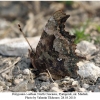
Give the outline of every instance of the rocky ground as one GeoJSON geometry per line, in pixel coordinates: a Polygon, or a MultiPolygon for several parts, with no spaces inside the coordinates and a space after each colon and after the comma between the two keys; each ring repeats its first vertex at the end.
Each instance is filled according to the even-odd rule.
{"type": "Polygon", "coordinates": [[[100,92],[100,39],[100,11],[99,13],[100,7],[100,2],[92,2],[94,1],[89,2],[85,1],[87,2],[74,2],[71,4],[60,2],[4,2],[0,3],[0,91],[3,92],[24,92],[28,91],[37,92],[76,92],[74,91],[81,92],[100,92]],[[59,80],[54,80],[54,82],[52,81],[47,72],[41,73],[38,76],[36,71],[32,66],[30,60],[28,56],[28,49],[29,47],[24,39],[20,33],[17,26],[19,22],[22,27],[24,32],[30,43],[34,49],[34,51],[39,40],[41,34],[46,23],[54,11],[56,11],[60,9],[64,9],[66,13],[71,15],[71,16],[66,23],[66,30],[70,31],[73,35],[76,31],[77,28],[80,33],[84,31],[84,34],[89,34],[90,39],[86,40],[82,39],[82,40],[78,42],[76,51],[79,55],[83,55],[87,58],[84,62],[80,62],[76,65],[79,67],[79,71],[77,72],[80,76],[75,79],[74,79],[68,76],[59,80]],[[38,5],[38,7],[36,6],[34,5],[38,5]]]}

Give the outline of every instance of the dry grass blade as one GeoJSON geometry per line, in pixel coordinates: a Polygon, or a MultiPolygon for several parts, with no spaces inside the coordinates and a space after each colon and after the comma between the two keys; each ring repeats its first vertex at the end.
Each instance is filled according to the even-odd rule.
{"type": "Polygon", "coordinates": [[[54,83],[54,81],[48,69],[46,69],[53,83],[54,83]]]}
{"type": "Polygon", "coordinates": [[[21,58],[19,56],[14,63],[7,68],[0,71],[0,74],[10,69],[11,68],[21,60],[21,58]]]}

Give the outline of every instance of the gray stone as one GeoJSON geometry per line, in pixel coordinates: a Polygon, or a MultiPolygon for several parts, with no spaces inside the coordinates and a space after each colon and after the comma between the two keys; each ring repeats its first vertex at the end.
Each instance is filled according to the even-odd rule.
{"type": "MultiPolygon", "coordinates": [[[[10,56],[22,56],[27,54],[29,48],[30,48],[28,44],[27,43],[24,38],[17,38],[11,39],[8,38],[0,40],[0,54],[10,56]]],[[[28,38],[29,42],[31,45],[31,47],[32,45],[34,50],[35,50],[37,45],[40,38],[40,36],[38,36],[36,37],[28,38]],[[33,41],[34,39],[34,43],[33,41]]]]}
{"type": "Polygon", "coordinates": [[[47,90],[50,89],[46,86],[43,86],[39,89],[42,90],[47,90]]]}
{"type": "Polygon", "coordinates": [[[89,84],[84,83],[82,87],[86,89],[89,88],[89,84]]]}
{"type": "Polygon", "coordinates": [[[0,86],[0,92],[4,91],[3,90],[3,86],[0,86]]]}
{"type": "Polygon", "coordinates": [[[4,86],[6,86],[5,83],[6,82],[0,81],[0,86],[6,87],[4,86]]]}
{"type": "Polygon", "coordinates": [[[8,90],[9,90],[9,86],[6,86],[7,87],[3,89],[8,90]]]}
{"type": "Polygon", "coordinates": [[[23,74],[29,75],[31,72],[29,69],[24,69],[23,72],[23,74]]]}
{"type": "Polygon", "coordinates": [[[70,79],[71,78],[67,76],[63,79],[66,81],[69,81],[70,79]]]}
{"type": "Polygon", "coordinates": [[[23,78],[23,75],[21,74],[19,74],[15,77],[18,79],[23,78]]]}
{"type": "Polygon", "coordinates": [[[86,57],[87,59],[91,58],[91,57],[94,53],[98,51],[95,46],[95,45],[87,41],[80,41],[82,42],[78,43],[75,51],[78,55],[86,57]]]}
{"type": "Polygon", "coordinates": [[[45,90],[41,90],[40,92],[47,92],[45,90]]]}
{"type": "Polygon", "coordinates": [[[4,78],[6,78],[6,73],[3,73],[0,75],[4,78]]]}
{"type": "Polygon", "coordinates": [[[89,86],[88,90],[94,92],[95,87],[96,86],[93,85],[89,86]]]}
{"type": "Polygon", "coordinates": [[[13,84],[10,82],[6,82],[6,86],[11,86],[13,84]]]}
{"type": "Polygon", "coordinates": [[[72,84],[74,86],[78,86],[79,85],[78,81],[73,81],[72,84]]]}
{"type": "Polygon", "coordinates": [[[7,73],[2,73],[1,76],[7,80],[13,79],[12,78],[12,76],[5,74],[7,73]]]}
{"type": "Polygon", "coordinates": [[[26,92],[27,90],[27,86],[28,80],[26,80],[24,81],[12,88],[12,92],[26,92]]]}
{"type": "Polygon", "coordinates": [[[72,82],[75,80],[72,78],[69,80],[72,82]]]}
{"type": "Polygon", "coordinates": [[[64,85],[71,82],[67,81],[62,81],[63,86],[64,85]]]}
{"type": "Polygon", "coordinates": [[[88,91],[84,88],[79,88],[79,92],[85,92],[88,91]]]}
{"type": "Polygon", "coordinates": [[[37,78],[40,80],[45,81],[49,81],[49,77],[47,73],[40,73],[39,77],[37,78]]]}
{"type": "Polygon", "coordinates": [[[43,82],[42,81],[41,86],[46,86],[50,85],[50,82],[43,82]]]}
{"type": "Polygon", "coordinates": [[[58,84],[59,83],[51,83],[49,86],[50,88],[55,87],[59,87],[58,84]]]}
{"type": "Polygon", "coordinates": [[[34,89],[35,87],[35,81],[33,80],[29,80],[27,84],[27,90],[30,91],[34,89]]]}
{"type": "Polygon", "coordinates": [[[95,64],[91,62],[87,61],[83,61],[85,62],[81,62],[77,63],[77,65],[79,68],[80,69],[76,72],[83,78],[86,78],[95,82],[96,81],[99,76],[100,78],[100,69],[97,65],[96,67],[95,64]]]}
{"type": "Polygon", "coordinates": [[[100,92],[100,90],[99,86],[96,86],[94,90],[94,92],[100,92]]]}
{"type": "Polygon", "coordinates": [[[16,85],[23,81],[23,79],[15,79],[14,82],[15,86],[16,85]]]}
{"type": "Polygon", "coordinates": [[[62,84],[70,84],[73,83],[69,80],[64,80],[63,79],[62,84]]]}
{"type": "Polygon", "coordinates": [[[50,92],[62,92],[62,90],[57,87],[52,87],[50,90],[50,92]]]}

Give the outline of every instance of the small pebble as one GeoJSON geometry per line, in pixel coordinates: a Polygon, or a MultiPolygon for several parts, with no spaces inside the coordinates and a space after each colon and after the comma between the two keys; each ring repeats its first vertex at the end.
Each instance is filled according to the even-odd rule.
{"type": "Polygon", "coordinates": [[[100,86],[97,87],[100,89],[100,86]]]}
{"type": "Polygon", "coordinates": [[[45,92],[47,91],[41,90],[41,92],[45,92]]]}
{"type": "Polygon", "coordinates": [[[38,90],[36,86],[33,88],[34,93],[35,92],[38,92],[38,90]]]}
{"type": "Polygon", "coordinates": [[[14,87],[12,88],[12,92],[24,92],[28,91],[27,88],[27,86],[28,80],[26,80],[20,83],[14,87]]]}
{"type": "Polygon", "coordinates": [[[58,84],[56,83],[52,83],[48,86],[51,88],[54,87],[58,87],[58,84]]]}
{"type": "Polygon", "coordinates": [[[30,78],[29,82],[33,84],[34,82],[35,84],[35,80],[31,80],[30,78]]]}
{"type": "Polygon", "coordinates": [[[6,86],[5,83],[6,82],[0,81],[0,86],[6,87],[4,86],[6,86]]]}
{"type": "Polygon", "coordinates": [[[48,82],[49,81],[49,77],[47,76],[42,76],[38,78],[41,82],[42,81],[48,82]]]}
{"type": "Polygon", "coordinates": [[[2,73],[1,76],[7,80],[13,79],[11,78],[13,77],[6,74],[7,73],[2,73]]]}
{"type": "Polygon", "coordinates": [[[52,87],[50,90],[50,92],[62,92],[62,90],[56,87],[52,87]]]}
{"type": "Polygon", "coordinates": [[[72,78],[69,80],[72,82],[75,80],[72,78]]]}
{"type": "Polygon", "coordinates": [[[0,80],[4,80],[3,79],[0,75],[0,80]]]}
{"type": "Polygon", "coordinates": [[[42,90],[47,90],[49,88],[47,86],[43,86],[39,89],[42,90]]]}
{"type": "Polygon", "coordinates": [[[49,86],[50,84],[50,82],[42,82],[41,84],[41,88],[43,86],[49,86]]]}
{"type": "Polygon", "coordinates": [[[98,77],[98,82],[100,82],[100,77],[98,77]]]}
{"type": "Polygon", "coordinates": [[[30,92],[30,93],[34,91],[28,91],[26,92],[30,92]]]}
{"type": "Polygon", "coordinates": [[[69,81],[70,79],[70,77],[65,77],[64,79],[65,81],[69,81]]]}
{"type": "Polygon", "coordinates": [[[100,90],[98,86],[96,86],[94,90],[94,92],[100,92],[100,90]]]}
{"type": "Polygon", "coordinates": [[[74,86],[78,86],[78,84],[79,86],[78,81],[73,81],[72,84],[74,86]]]}
{"type": "Polygon", "coordinates": [[[29,69],[24,69],[23,72],[25,75],[29,75],[31,73],[29,69]]]}
{"type": "Polygon", "coordinates": [[[70,80],[68,81],[69,80],[65,81],[66,80],[62,81],[62,84],[71,84],[72,82],[70,80]]]}
{"type": "Polygon", "coordinates": [[[64,85],[68,83],[67,81],[62,81],[63,86],[64,85]]]}
{"type": "Polygon", "coordinates": [[[3,86],[0,86],[0,92],[4,91],[3,90],[3,86]]]}
{"type": "Polygon", "coordinates": [[[9,90],[9,86],[5,86],[7,87],[3,89],[9,90]]]}
{"type": "Polygon", "coordinates": [[[23,81],[23,79],[15,79],[14,82],[15,86],[16,85],[23,81]]]}
{"type": "Polygon", "coordinates": [[[28,92],[29,90],[33,90],[33,89],[35,86],[35,82],[30,80],[28,80],[27,87],[28,92]]]}
{"type": "Polygon", "coordinates": [[[7,86],[11,86],[13,84],[10,82],[6,82],[6,83],[7,86]]]}
{"type": "Polygon", "coordinates": [[[20,74],[15,77],[18,79],[23,78],[23,76],[24,75],[20,74]]]}
{"type": "Polygon", "coordinates": [[[40,72],[39,77],[38,79],[44,81],[49,81],[49,77],[47,73],[43,72],[45,73],[41,73],[40,72]]]}
{"type": "Polygon", "coordinates": [[[3,73],[0,75],[4,78],[6,78],[6,73],[3,73]]]}
{"type": "Polygon", "coordinates": [[[83,84],[83,88],[87,89],[88,87],[89,89],[89,84],[83,84]]]}
{"type": "Polygon", "coordinates": [[[79,88],[79,92],[86,92],[86,89],[84,88],[79,88]]]}

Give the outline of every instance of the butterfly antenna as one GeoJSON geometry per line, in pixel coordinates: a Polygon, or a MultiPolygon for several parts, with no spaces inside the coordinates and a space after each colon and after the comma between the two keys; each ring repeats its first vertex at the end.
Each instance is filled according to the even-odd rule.
{"type": "Polygon", "coordinates": [[[18,25],[19,29],[22,34],[30,47],[32,51],[33,51],[33,50],[29,42],[25,36],[24,32],[23,32],[21,27],[19,23],[18,25]]]}

